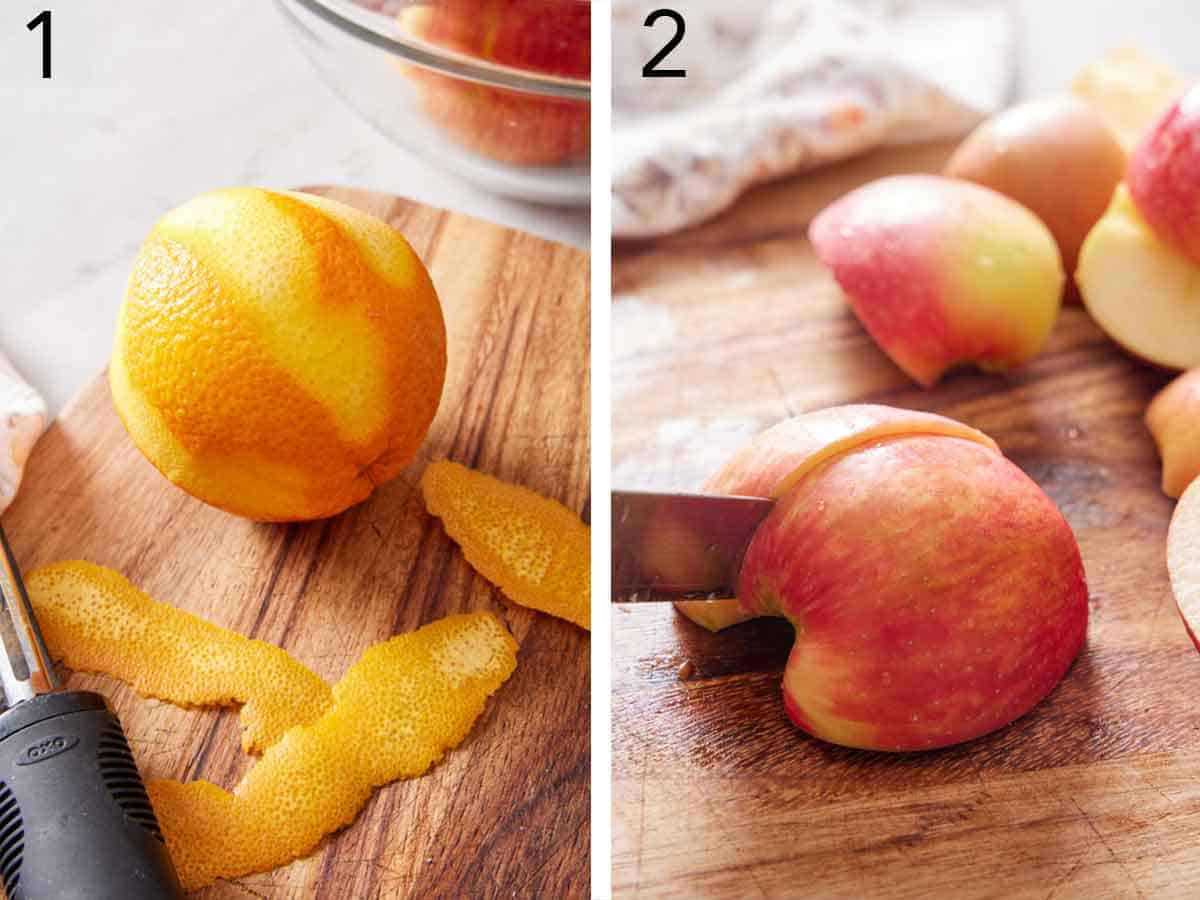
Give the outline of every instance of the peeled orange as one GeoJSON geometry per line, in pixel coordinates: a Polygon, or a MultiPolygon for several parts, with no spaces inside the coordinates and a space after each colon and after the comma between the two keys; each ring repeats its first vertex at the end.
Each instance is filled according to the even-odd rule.
{"type": "Polygon", "coordinates": [[[173,210],[156,224],[138,252],[120,312],[109,378],[117,410],[137,448],[172,482],[209,504],[249,518],[266,521],[305,520],[333,515],[360,501],[399,472],[416,453],[438,408],[446,367],[446,334],[439,300],[426,269],[404,238],[387,224],[353,207],[304,193],[235,188],[204,194],[173,210]]]}

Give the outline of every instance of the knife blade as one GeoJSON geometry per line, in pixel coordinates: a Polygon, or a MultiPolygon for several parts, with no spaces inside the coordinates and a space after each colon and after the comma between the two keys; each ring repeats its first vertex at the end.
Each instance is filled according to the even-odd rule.
{"type": "Polygon", "coordinates": [[[691,493],[669,493],[638,491],[614,491],[612,495],[612,595],[615,602],[638,602],[733,596],[741,563],[753,533],[775,505],[773,500],[755,497],[691,493]]]}

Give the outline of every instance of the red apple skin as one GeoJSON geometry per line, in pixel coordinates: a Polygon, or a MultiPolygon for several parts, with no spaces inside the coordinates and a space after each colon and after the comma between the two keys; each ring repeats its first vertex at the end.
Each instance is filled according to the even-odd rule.
{"type": "Polygon", "coordinates": [[[1195,85],[1165,111],[1145,135],[1132,154],[1126,173],[1126,181],[1135,204],[1147,222],[1160,238],[1196,264],[1200,265],[1200,85],[1195,85]]]}
{"type": "MultiPolygon", "coordinates": [[[[590,78],[590,3],[561,0],[434,0],[408,8],[400,15],[401,27],[426,41],[461,53],[513,68],[566,78],[585,79],[590,78]]],[[[413,79],[422,85],[422,101],[428,116],[470,150],[502,162],[520,165],[555,165],[586,161],[590,145],[590,110],[588,102],[548,97],[472,83],[414,67],[409,70],[413,79]]]]}
{"type": "MultiPolygon", "coordinates": [[[[978,442],[999,453],[991,438],[977,430],[954,420],[932,413],[894,408],[878,404],[849,404],[810,412],[781,422],[763,432],[729,459],[704,485],[702,490],[709,493],[779,498],[808,471],[834,456],[849,452],[858,446],[903,434],[950,435],[978,442]]],[[[742,610],[735,598],[675,602],[676,609],[689,619],[714,632],[754,617],[752,613],[742,610]]]]}
{"type": "Polygon", "coordinates": [[[1065,272],[1074,272],[1083,239],[1107,209],[1111,197],[1126,168],[1126,154],[1101,116],[1082,100],[1071,95],[1056,95],[1026,101],[990,117],[965,139],[945,166],[944,175],[969,180],[996,190],[1030,209],[1047,225],[1058,244],[1065,272]]]}
{"type": "Polygon", "coordinates": [[[1059,312],[1065,278],[1057,245],[1047,226],[1025,207],[1000,192],[972,182],[932,175],[894,175],[872,181],[841,197],[814,218],[807,233],[817,257],[831,270],[850,306],[876,343],[900,368],[921,385],[929,388],[953,367],[972,362],[987,371],[1010,371],[1035,356],[1046,342],[1059,312]]]}
{"type": "Polygon", "coordinates": [[[853,449],[810,472],[782,498],[752,539],[742,569],[737,595],[744,615],[783,615],[795,625],[797,638],[783,677],[784,705],[798,727],[829,742],[868,749],[908,752],[951,745],[994,731],[1027,712],[1057,685],[1083,646],[1088,618],[1087,587],[1077,543],[1062,515],[1036,484],[994,449],[975,441],[940,435],[893,437],[853,449]]]}

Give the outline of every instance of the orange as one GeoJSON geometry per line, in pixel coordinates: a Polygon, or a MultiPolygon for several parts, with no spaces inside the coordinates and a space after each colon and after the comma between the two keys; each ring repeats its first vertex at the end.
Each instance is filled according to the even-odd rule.
{"type": "Polygon", "coordinates": [[[402,236],[383,222],[347,205],[304,193],[235,188],[204,194],[173,210],[154,226],[137,255],[120,312],[109,378],[115,405],[135,445],[169,480],[203,501],[242,516],[263,521],[305,520],[333,515],[360,501],[399,472],[415,455],[437,410],[446,370],[446,334],[439,300],[425,267],[402,236]]]}

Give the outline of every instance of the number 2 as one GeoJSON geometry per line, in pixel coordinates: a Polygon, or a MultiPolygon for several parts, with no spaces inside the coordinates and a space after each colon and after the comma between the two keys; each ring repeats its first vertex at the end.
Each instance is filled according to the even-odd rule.
{"type": "Polygon", "coordinates": [[[686,69],[679,68],[661,69],[657,67],[665,58],[683,39],[685,32],[685,24],[683,16],[677,11],[663,8],[655,10],[648,15],[644,22],[644,27],[653,27],[654,23],[661,18],[667,18],[674,22],[676,27],[675,33],[661,49],[643,66],[642,75],[647,78],[656,77],[686,77],[686,69]]]}
{"type": "Polygon", "coordinates": [[[27,24],[27,29],[33,31],[42,26],[42,79],[51,79],[51,10],[44,10],[27,24]]]}

